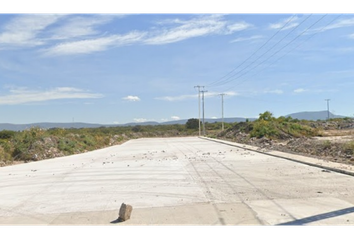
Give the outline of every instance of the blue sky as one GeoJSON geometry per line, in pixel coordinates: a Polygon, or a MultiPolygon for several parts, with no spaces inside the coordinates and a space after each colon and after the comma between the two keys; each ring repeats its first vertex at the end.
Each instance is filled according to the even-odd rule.
{"type": "Polygon", "coordinates": [[[160,122],[198,117],[198,90],[193,86],[205,86],[205,118],[221,118],[221,93],[225,93],[224,102],[224,117],[257,117],[260,112],[271,111],[275,117],[301,111],[319,111],[328,109],[325,99],[330,99],[330,111],[338,115],[354,116],[353,102],[354,72],[354,14],[153,14],[0,14],[0,123],[67,122],[83,122],[107,124],[150,121],[160,122]]]}

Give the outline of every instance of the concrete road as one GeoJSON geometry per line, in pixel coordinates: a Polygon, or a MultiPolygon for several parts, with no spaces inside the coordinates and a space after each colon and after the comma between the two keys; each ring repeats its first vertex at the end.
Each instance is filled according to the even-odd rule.
{"type": "Polygon", "coordinates": [[[161,138],[132,140],[121,145],[83,154],[0,168],[0,225],[8,225],[163,225],[167,224],[175,225],[354,225],[354,177],[291,161],[195,137],[185,138],[161,138]],[[123,202],[133,206],[132,216],[130,220],[117,223],[119,208],[123,202]]]}

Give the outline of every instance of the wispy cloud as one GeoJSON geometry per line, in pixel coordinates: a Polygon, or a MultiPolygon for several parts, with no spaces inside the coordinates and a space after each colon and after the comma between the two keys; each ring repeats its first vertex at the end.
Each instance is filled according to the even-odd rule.
{"type": "Polygon", "coordinates": [[[329,26],[322,27],[315,29],[314,29],[310,32],[321,32],[334,29],[346,27],[353,27],[354,25],[354,18],[350,18],[346,19],[342,19],[338,20],[332,24],[328,25],[329,26]]]}
{"type": "Polygon", "coordinates": [[[181,101],[185,100],[190,99],[198,98],[198,94],[191,94],[193,95],[188,95],[172,96],[157,97],[154,99],[158,100],[171,101],[181,101]]]}
{"type": "Polygon", "coordinates": [[[317,93],[315,94],[321,93],[334,92],[338,92],[338,90],[333,88],[331,89],[308,89],[298,88],[293,91],[293,93],[297,94],[308,93],[317,93]]]}
{"type": "Polygon", "coordinates": [[[284,91],[279,89],[271,90],[269,90],[267,89],[263,91],[263,93],[268,94],[279,94],[279,95],[284,93],[284,91]]]}
{"type": "Polygon", "coordinates": [[[146,30],[132,31],[125,33],[118,33],[103,32],[100,27],[113,21],[118,17],[111,15],[90,15],[86,16],[58,15],[27,15],[13,18],[10,22],[3,26],[4,31],[0,33],[0,45],[28,47],[43,45],[41,50],[45,56],[57,56],[66,55],[85,54],[108,50],[110,48],[123,46],[131,44],[143,44],[154,45],[174,43],[191,38],[200,37],[211,35],[225,35],[250,28],[252,25],[243,21],[238,22],[226,20],[223,15],[206,15],[185,20],[181,19],[169,19],[156,23],[146,30]]]}
{"type": "Polygon", "coordinates": [[[307,89],[299,88],[297,89],[296,89],[292,92],[297,93],[301,93],[309,91],[307,89]]]}
{"type": "Polygon", "coordinates": [[[140,123],[148,121],[147,119],[143,118],[135,118],[133,119],[135,123],[136,122],[140,123]]]}
{"type": "Polygon", "coordinates": [[[112,15],[96,15],[94,16],[79,16],[71,17],[65,20],[61,26],[55,28],[50,32],[52,33],[51,40],[62,40],[94,35],[99,34],[99,31],[95,28],[108,23],[115,19],[112,15]]]}
{"type": "Polygon", "coordinates": [[[131,101],[134,102],[142,100],[137,96],[133,96],[129,95],[129,96],[123,98],[123,100],[131,101]]]}
{"type": "Polygon", "coordinates": [[[244,30],[250,27],[251,25],[245,22],[234,23],[230,23],[223,19],[222,15],[213,15],[209,16],[205,16],[191,19],[192,20],[182,20],[176,19],[167,21],[167,23],[176,25],[178,26],[170,26],[164,29],[160,29],[154,33],[148,38],[144,42],[147,44],[166,44],[181,41],[189,38],[198,37],[214,34],[222,34],[220,35],[230,34],[234,32],[244,30]]]}
{"type": "Polygon", "coordinates": [[[285,30],[293,28],[299,25],[298,21],[297,23],[298,17],[294,16],[286,19],[282,19],[282,20],[276,23],[270,24],[269,27],[271,29],[280,29],[285,30]]]}
{"type": "Polygon", "coordinates": [[[259,35],[253,35],[255,36],[245,37],[240,37],[235,39],[229,42],[232,43],[246,41],[258,40],[259,39],[263,38],[263,36],[259,35]]]}
{"type": "MultiPolygon", "coordinates": [[[[199,98],[197,97],[200,95],[196,94],[192,94],[188,95],[172,96],[157,97],[155,98],[156,100],[171,101],[181,101],[186,100],[199,98]]],[[[207,98],[208,97],[216,97],[220,95],[220,93],[216,92],[207,92],[203,95],[207,98]]],[[[239,95],[238,93],[231,91],[227,91],[229,92],[223,92],[227,95],[225,96],[235,96],[239,95]]]]}
{"type": "Polygon", "coordinates": [[[29,90],[26,88],[19,88],[11,89],[9,95],[0,96],[0,105],[16,105],[37,102],[42,102],[51,100],[66,99],[75,99],[98,98],[102,98],[103,95],[95,93],[91,93],[80,89],[67,87],[61,87],[48,90],[43,91],[33,90],[29,90]]]}
{"type": "Polygon", "coordinates": [[[171,119],[176,120],[180,120],[180,117],[176,116],[171,116],[171,119]]]}
{"type": "Polygon", "coordinates": [[[61,55],[84,54],[107,50],[107,48],[115,46],[119,46],[128,45],[140,41],[145,34],[137,32],[131,32],[125,35],[114,35],[106,37],[99,38],[87,40],[83,40],[64,43],[59,44],[46,50],[45,51],[44,55],[49,56],[61,55]]]}
{"type": "Polygon", "coordinates": [[[19,46],[32,46],[41,45],[45,42],[39,38],[38,39],[38,35],[50,25],[58,21],[64,15],[23,15],[25,16],[20,16],[13,19],[3,27],[4,31],[0,33],[0,45],[19,46]]]}

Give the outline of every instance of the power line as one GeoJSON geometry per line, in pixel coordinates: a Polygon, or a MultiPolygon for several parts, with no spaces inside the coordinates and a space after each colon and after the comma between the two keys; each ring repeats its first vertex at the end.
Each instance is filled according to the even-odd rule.
{"type": "Polygon", "coordinates": [[[222,80],[222,79],[227,77],[230,74],[236,70],[240,67],[245,63],[259,51],[271,40],[283,29],[288,25],[295,16],[294,14],[282,27],[278,29],[278,31],[273,34],[267,41],[252,54],[240,64],[235,68],[231,71],[219,79],[209,84],[208,86],[211,86],[222,80]]]}
{"type": "MultiPolygon", "coordinates": [[[[249,70],[237,77],[235,77],[238,74],[242,72],[253,64],[255,63],[266,54],[271,50],[273,49],[282,42],[283,42],[285,38],[291,34],[293,32],[305,22],[313,15],[311,14],[308,16],[300,23],[289,32],[281,39],[265,52],[261,55],[255,60],[253,61],[245,67],[236,73],[224,80],[219,82],[217,86],[220,86],[235,80],[243,76],[249,72],[251,70],[249,70]],[[234,77],[236,78],[232,78],[232,77],[234,77]]],[[[257,64],[256,66],[257,67],[261,64],[257,64]]],[[[255,67],[254,67],[250,69],[253,70],[255,67]]],[[[263,60],[262,64],[264,62],[263,60]]]]}
{"type": "MultiPolygon", "coordinates": [[[[301,36],[311,28],[324,18],[327,14],[323,16],[309,27],[305,30],[299,34],[289,42],[266,59],[259,63],[254,67],[249,70],[245,73],[244,73],[236,78],[230,80],[224,83],[228,83],[241,77],[248,73],[252,70],[256,68],[267,61],[282,50],[293,42],[301,36]]],[[[234,87],[241,84],[242,83],[248,80],[250,78],[248,78],[234,86],[229,89],[227,90],[229,90],[234,87]]]]}
{"type": "MultiPolygon", "coordinates": [[[[267,53],[277,45],[281,43],[285,38],[297,28],[301,25],[306,21],[308,20],[311,15],[310,15],[305,19],[288,33],[288,34],[275,44],[267,51],[260,56],[254,61],[250,64],[246,66],[247,67],[238,72],[240,73],[245,69],[252,65],[252,64],[256,62],[267,53]]],[[[252,70],[256,68],[261,64],[265,62],[265,61],[269,59],[268,57],[267,59],[260,63],[259,63],[254,67],[245,72],[237,77],[236,77],[232,79],[228,79],[222,83],[221,84],[223,85],[230,82],[235,80],[245,75],[251,71],[252,70]]]]}
{"type": "Polygon", "coordinates": [[[334,18],[328,23],[324,26],[318,31],[311,35],[305,40],[303,41],[295,47],[289,51],[285,53],[285,54],[278,58],[266,67],[260,70],[256,73],[252,75],[248,78],[243,81],[240,82],[232,87],[228,89],[227,90],[227,91],[237,86],[250,79],[250,77],[253,77],[257,75],[261,72],[275,64],[278,61],[282,58],[284,57],[291,52],[306,42],[316,35],[324,29],[329,25],[339,18],[342,14],[340,14],[340,15],[334,18]]]}
{"type": "Polygon", "coordinates": [[[340,15],[331,20],[329,23],[324,26],[318,31],[311,35],[305,40],[300,43],[295,47],[286,53],[282,56],[277,59],[265,68],[267,68],[269,67],[285,56],[291,52],[296,49],[304,43],[306,42],[316,35],[324,29],[329,25],[332,23],[342,15],[341,13],[340,15]]]}

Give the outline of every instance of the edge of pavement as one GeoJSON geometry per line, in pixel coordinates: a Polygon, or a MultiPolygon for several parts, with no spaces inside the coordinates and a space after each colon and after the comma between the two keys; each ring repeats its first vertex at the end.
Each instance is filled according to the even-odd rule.
{"type": "Polygon", "coordinates": [[[348,175],[354,176],[354,164],[353,166],[346,164],[334,162],[317,158],[310,157],[283,152],[273,150],[269,150],[263,149],[259,147],[243,144],[238,143],[224,140],[216,139],[207,137],[199,136],[199,138],[231,146],[236,147],[247,150],[252,151],[271,156],[276,157],[282,158],[288,160],[316,167],[331,171],[348,175]]]}

